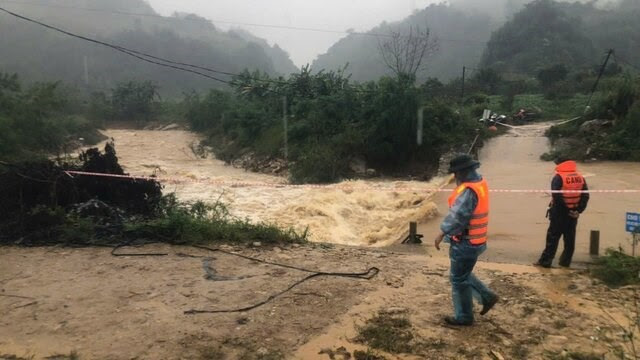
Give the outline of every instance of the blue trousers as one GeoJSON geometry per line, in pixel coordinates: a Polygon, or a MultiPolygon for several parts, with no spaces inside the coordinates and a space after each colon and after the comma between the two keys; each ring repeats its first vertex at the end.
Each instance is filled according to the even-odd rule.
{"type": "Polygon", "coordinates": [[[473,313],[473,300],[474,296],[478,302],[483,305],[495,299],[496,295],[479,280],[472,272],[478,258],[486,249],[486,244],[478,246],[471,245],[466,239],[458,242],[452,240],[449,253],[451,264],[450,275],[450,279],[452,287],[452,297],[455,316],[456,320],[463,322],[472,322],[474,318],[473,313]]]}

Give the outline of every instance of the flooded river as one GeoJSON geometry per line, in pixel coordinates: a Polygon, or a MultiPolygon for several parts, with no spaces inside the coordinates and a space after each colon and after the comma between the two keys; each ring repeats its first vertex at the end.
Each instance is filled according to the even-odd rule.
{"type": "MultiPolygon", "coordinates": [[[[427,189],[435,189],[443,183],[443,178],[428,182],[357,181],[319,188],[285,187],[286,180],[280,177],[253,173],[232,167],[213,158],[199,159],[190,149],[189,144],[199,141],[197,135],[186,131],[107,130],[106,135],[115,139],[117,153],[126,171],[134,175],[149,175],[155,173],[164,177],[219,180],[225,184],[213,184],[206,182],[168,184],[164,191],[175,192],[180,199],[187,201],[199,200],[214,202],[219,199],[228,204],[233,215],[253,221],[269,222],[301,231],[308,228],[313,241],[353,245],[384,246],[396,243],[405,236],[409,221],[419,221],[419,231],[429,243],[435,235],[441,218],[437,209],[445,212],[447,193],[439,193],[435,196],[427,189]],[[271,186],[237,186],[231,182],[267,183],[271,186]],[[418,191],[397,191],[398,188],[418,188],[418,191]]],[[[548,220],[544,217],[550,196],[542,193],[493,193],[491,207],[490,248],[485,257],[491,261],[529,263],[536,259],[543,247],[548,220]]],[[[488,180],[492,189],[548,189],[553,175],[554,163],[540,161],[539,156],[548,150],[548,140],[543,136],[545,124],[538,124],[518,128],[507,135],[490,140],[480,152],[481,172],[488,180]]],[[[624,231],[624,216],[627,211],[640,211],[640,194],[593,193],[589,207],[578,223],[576,261],[588,261],[589,237],[590,230],[601,230],[601,248],[622,246],[630,250],[629,236],[624,231]]],[[[585,175],[591,189],[640,189],[640,163],[597,162],[579,165],[579,169],[585,175]]]]}
{"type": "Polygon", "coordinates": [[[213,184],[209,181],[174,184],[166,184],[165,192],[175,192],[179,199],[186,201],[201,200],[207,202],[222,201],[228,205],[233,216],[247,218],[254,222],[269,222],[301,231],[308,230],[312,241],[352,245],[386,246],[396,242],[406,233],[409,219],[425,222],[437,213],[436,205],[429,201],[431,195],[427,189],[436,187],[443,179],[437,179],[430,183],[416,182],[356,181],[319,188],[285,187],[286,178],[254,173],[235,168],[213,158],[202,159],[195,156],[189,145],[200,140],[197,135],[186,131],[109,130],[104,133],[115,140],[117,155],[126,172],[135,175],[147,175],[156,174],[161,177],[187,179],[204,179],[226,182],[222,184],[213,184]],[[272,186],[238,186],[232,182],[244,182],[270,184],[272,186]],[[393,188],[408,188],[419,187],[425,191],[394,191],[393,188]],[[348,185],[349,189],[340,188],[348,185]]]}

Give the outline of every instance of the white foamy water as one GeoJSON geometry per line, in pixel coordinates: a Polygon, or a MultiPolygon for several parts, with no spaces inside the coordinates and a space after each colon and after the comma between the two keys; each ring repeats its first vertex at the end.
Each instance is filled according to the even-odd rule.
{"type": "Polygon", "coordinates": [[[224,182],[226,184],[213,184],[205,182],[192,182],[176,184],[166,184],[165,192],[175,192],[179,199],[186,201],[200,200],[213,203],[219,199],[228,204],[232,214],[256,222],[268,222],[302,231],[308,229],[311,241],[353,245],[384,246],[398,241],[406,235],[409,221],[423,222],[437,214],[436,206],[431,202],[432,194],[428,189],[435,189],[444,179],[438,179],[429,183],[413,181],[400,182],[384,181],[354,181],[318,188],[278,186],[287,184],[286,178],[254,173],[235,168],[213,158],[201,159],[194,155],[189,145],[200,140],[198,135],[187,131],[123,130],[106,130],[105,134],[114,139],[117,155],[126,172],[135,175],[153,175],[186,179],[205,179],[224,182]],[[240,186],[229,184],[235,182],[268,183],[274,186],[240,186]],[[397,191],[401,188],[419,189],[410,191],[397,191]]]}

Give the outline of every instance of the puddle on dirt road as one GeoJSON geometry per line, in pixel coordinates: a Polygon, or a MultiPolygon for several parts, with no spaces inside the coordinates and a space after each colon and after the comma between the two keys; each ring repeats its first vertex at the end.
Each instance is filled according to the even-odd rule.
{"type": "MultiPolygon", "coordinates": [[[[175,192],[180,200],[214,202],[219,199],[228,204],[233,215],[256,222],[269,222],[303,231],[308,228],[312,241],[351,245],[383,246],[396,242],[405,235],[410,220],[425,222],[435,215],[436,207],[429,199],[433,196],[426,190],[434,188],[441,178],[429,183],[419,182],[355,181],[319,188],[289,187],[248,187],[200,183],[167,184],[164,192],[175,192]],[[395,188],[417,188],[425,191],[394,191],[395,188]],[[338,188],[347,185],[350,189],[338,188]]],[[[251,182],[275,184],[286,184],[286,180],[280,177],[253,173],[227,165],[223,162],[212,158],[202,159],[194,155],[189,145],[199,141],[198,136],[190,132],[175,130],[170,131],[108,130],[104,133],[115,140],[117,154],[126,171],[133,175],[147,175],[156,174],[163,177],[176,177],[186,179],[205,179],[227,182],[251,182]]]]}

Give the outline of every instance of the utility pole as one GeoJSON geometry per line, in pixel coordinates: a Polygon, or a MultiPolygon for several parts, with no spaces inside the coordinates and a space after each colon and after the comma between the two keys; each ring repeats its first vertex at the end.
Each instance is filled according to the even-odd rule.
{"type": "Polygon", "coordinates": [[[418,109],[418,113],[417,134],[417,138],[416,138],[418,147],[419,146],[421,146],[423,142],[424,121],[424,111],[426,108],[426,106],[423,106],[418,109]]]}
{"type": "Polygon", "coordinates": [[[467,66],[463,66],[462,79],[462,87],[461,100],[461,104],[464,105],[465,87],[466,68],[466,67],[467,66]]]}
{"type": "Polygon", "coordinates": [[[287,102],[287,96],[283,96],[283,114],[284,136],[284,151],[285,161],[288,167],[288,129],[287,102]]]}
{"type": "Polygon", "coordinates": [[[84,77],[85,85],[89,86],[89,79],[88,64],[88,60],[86,54],[84,57],[84,77]]]}
{"type": "Polygon", "coordinates": [[[591,91],[591,95],[590,96],[587,104],[586,107],[589,108],[591,102],[600,80],[606,68],[608,62],[611,56],[614,52],[614,49],[609,49],[609,50],[605,59],[604,62],[601,67],[597,78],[591,91]]]}

